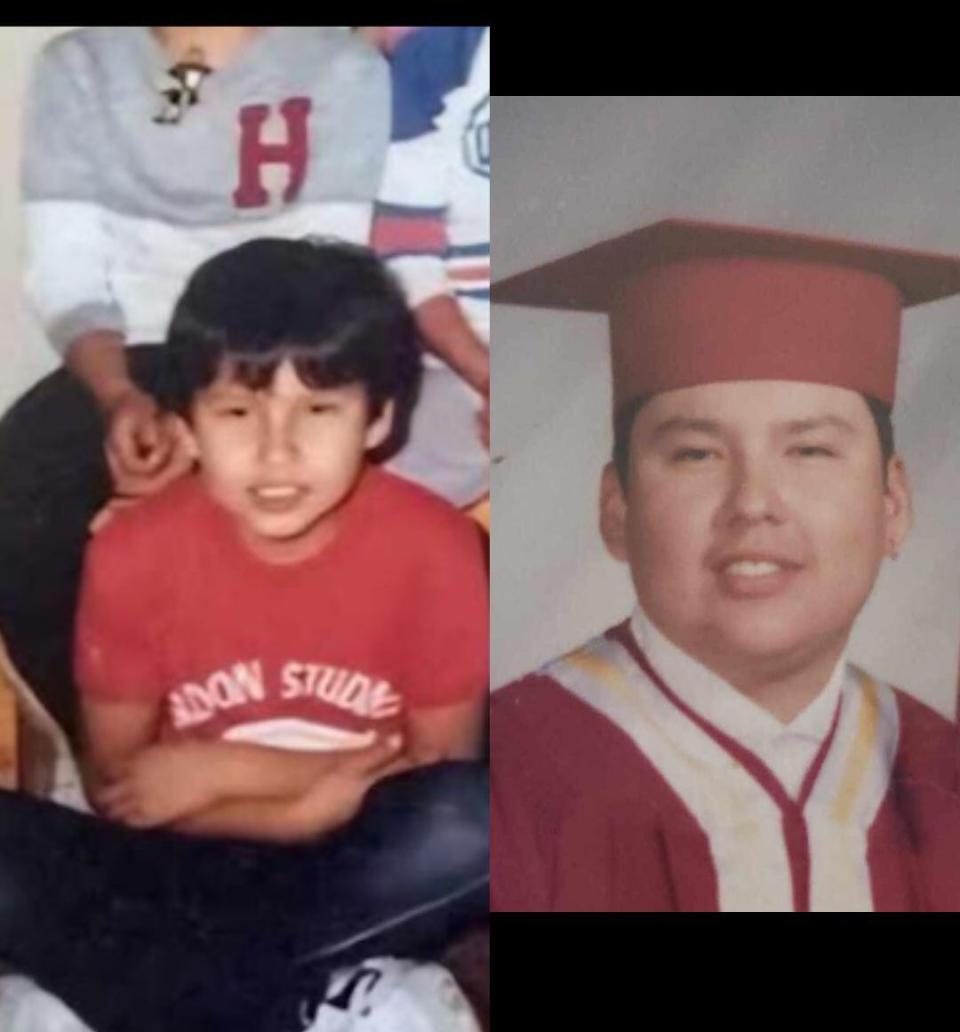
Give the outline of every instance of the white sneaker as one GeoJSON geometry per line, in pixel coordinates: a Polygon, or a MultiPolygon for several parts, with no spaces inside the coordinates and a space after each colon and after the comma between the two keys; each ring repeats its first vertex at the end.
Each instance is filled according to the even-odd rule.
{"type": "Polygon", "coordinates": [[[22,975],[0,975],[0,1028],[5,1032],[93,1032],[80,1019],[57,998],[43,990],[31,980],[22,975]]]}
{"type": "Polygon", "coordinates": [[[378,958],[366,961],[354,968],[340,970],[332,976],[325,998],[312,1016],[303,1012],[304,1032],[481,1032],[479,1024],[469,1003],[450,973],[438,964],[422,964],[390,958],[378,958]]]}

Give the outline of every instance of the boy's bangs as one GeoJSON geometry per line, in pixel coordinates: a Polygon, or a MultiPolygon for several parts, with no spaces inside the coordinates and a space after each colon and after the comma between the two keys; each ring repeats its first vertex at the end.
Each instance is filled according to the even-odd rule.
{"type": "Polygon", "coordinates": [[[283,347],[265,354],[239,354],[226,352],[222,358],[229,363],[230,378],[253,390],[260,390],[269,387],[279,366],[286,360],[290,360],[299,379],[307,387],[317,389],[332,388],[363,380],[363,371],[355,360],[341,348],[333,347],[325,349],[299,349],[295,347],[283,347]]]}

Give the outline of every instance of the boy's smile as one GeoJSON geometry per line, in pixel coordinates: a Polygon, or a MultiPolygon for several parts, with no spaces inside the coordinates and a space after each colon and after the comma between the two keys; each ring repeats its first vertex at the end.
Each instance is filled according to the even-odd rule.
{"type": "Polygon", "coordinates": [[[256,390],[231,377],[228,363],[211,385],[197,395],[192,406],[190,431],[203,476],[211,496],[234,516],[245,542],[255,554],[271,562],[296,562],[322,549],[335,535],[338,510],[361,476],[367,451],[383,442],[393,421],[390,404],[372,421],[366,389],[358,383],[329,388],[313,388],[302,382],[289,358],[278,366],[270,384],[256,390]]]}
{"type": "Polygon", "coordinates": [[[733,683],[790,671],[814,661],[835,662],[873,585],[883,555],[896,553],[909,527],[909,497],[901,462],[890,461],[885,482],[878,435],[867,405],[855,392],[831,386],[785,381],[741,381],[684,388],[655,395],[639,410],[632,429],[628,481],[624,495],[611,469],[604,475],[604,535],[613,554],[629,560],[639,601],[653,622],[676,644],[733,683]]]}

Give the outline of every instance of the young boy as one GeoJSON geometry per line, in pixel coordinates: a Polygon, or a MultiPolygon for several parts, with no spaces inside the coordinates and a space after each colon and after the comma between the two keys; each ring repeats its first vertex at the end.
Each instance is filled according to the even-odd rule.
{"type": "Polygon", "coordinates": [[[897,555],[910,526],[910,497],[902,460],[894,454],[891,422],[901,307],[960,291],[960,263],[955,259],[703,223],[663,222],[498,284],[498,300],[611,312],[616,460],[603,472],[600,529],[612,555],[629,563],[639,603],[630,620],[496,694],[493,705],[493,907],[506,910],[839,911],[960,910],[960,803],[956,730],[935,712],[846,662],[846,640],[886,557],[897,555]]]}
{"type": "Polygon", "coordinates": [[[483,707],[486,654],[485,589],[472,527],[445,504],[368,464],[367,454],[386,457],[401,441],[417,385],[416,353],[402,301],[371,254],[345,247],[264,240],[228,252],[196,273],[173,316],[167,344],[172,373],[167,393],[200,471],[97,536],[90,548],[78,615],[77,662],[94,783],[109,812],[150,823],[187,819],[192,830],[248,831],[236,799],[259,797],[250,834],[282,836],[285,806],[311,783],[318,753],[325,771],[330,756],[400,731],[411,757],[463,758],[475,755],[483,707]],[[242,780],[211,800],[201,786],[216,781],[221,749],[227,773],[242,780]],[[204,747],[179,750],[172,743],[190,740],[204,747]]]}
{"type": "Polygon", "coordinates": [[[89,547],[78,618],[75,661],[83,698],[88,785],[99,809],[127,828],[6,794],[0,800],[0,879],[22,903],[0,917],[0,956],[60,997],[100,1032],[130,1027],[232,1027],[259,1029],[273,1005],[303,989],[306,973],[379,948],[409,955],[486,911],[486,791],[483,767],[469,763],[424,764],[475,757],[486,700],[486,588],[479,543],[473,524],[442,500],[375,467],[401,443],[420,374],[414,330],[403,296],[371,251],[345,244],[260,240],[237,247],[200,266],[177,305],[166,343],[164,393],[199,471],[113,518],[89,547]],[[314,843],[349,822],[377,781],[371,801],[341,833],[314,843]],[[88,858],[64,880],[63,857],[88,858]]]}

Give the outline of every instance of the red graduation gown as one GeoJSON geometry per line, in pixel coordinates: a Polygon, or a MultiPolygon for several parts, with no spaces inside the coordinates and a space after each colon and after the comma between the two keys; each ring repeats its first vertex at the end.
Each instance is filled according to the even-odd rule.
{"type": "Polygon", "coordinates": [[[542,670],[496,692],[491,705],[492,835],[492,909],[504,911],[854,911],[960,911],[960,741],[956,727],[929,708],[895,689],[851,677],[839,703],[832,728],[795,799],[790,799],[764,763],[684,706],[651,669],[625,623],[542,670]]]}

